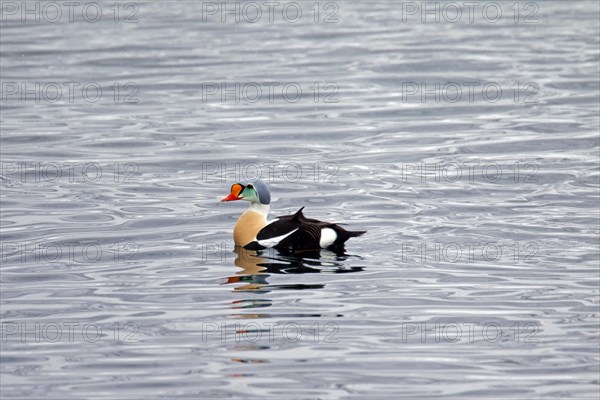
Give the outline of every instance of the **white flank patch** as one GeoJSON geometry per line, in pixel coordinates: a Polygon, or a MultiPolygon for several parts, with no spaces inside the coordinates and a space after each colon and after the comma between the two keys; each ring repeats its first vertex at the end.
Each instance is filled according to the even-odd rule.
{"type": "Polygon", "coordinates": [[[319,243],[321,248],[325,248],[329,246],[334,243],[337,238],[337,234],[334,229],[328,228],[323,228],[321,231],[321,236],[320,241],[319,243]]]}
{"type": "Polygon", "coordinates": [[[283,235],[271,238],[258,241],[259,244],[266,247],[271,247],[277,244],[284,239],[298,230],[298,228],[296,228],[288,233],[283,235]]]}

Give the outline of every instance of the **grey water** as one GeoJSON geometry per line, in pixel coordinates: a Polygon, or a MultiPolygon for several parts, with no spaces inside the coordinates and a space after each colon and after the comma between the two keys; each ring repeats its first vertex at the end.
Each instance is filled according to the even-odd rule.
{"type": "Polygon", "coordinates": [[[0,33],[1,91],[1,397],[63,399],[169,398],[268,398],[279,399],[410,398],[597,399],[599,394],[599,4],[594,1],[482,2],[471,11],[466,3],[422,2],[282,2],[271,11],[262,3],[164,2],[83,2],[79,5],[38,2],[3,2],[0,33]],[[234,252],[232,228],[245,203],[219,203],[234,182],[260,176],[272,189],[271,218],[304,208],[308,217],[344,223],[346,228],[369,232],[348,242],[345,256],[326,252],[298,257],[273,253],[234,252]]]}

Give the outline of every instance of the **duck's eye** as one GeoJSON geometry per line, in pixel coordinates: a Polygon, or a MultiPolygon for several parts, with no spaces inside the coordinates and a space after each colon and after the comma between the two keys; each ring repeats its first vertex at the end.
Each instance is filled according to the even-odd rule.
{"type": "Polygon", "coordinates": [[[247,187],[248,188],[252,189],[253,187],[253,185],[252,184],[248,184],[247,187]]]}

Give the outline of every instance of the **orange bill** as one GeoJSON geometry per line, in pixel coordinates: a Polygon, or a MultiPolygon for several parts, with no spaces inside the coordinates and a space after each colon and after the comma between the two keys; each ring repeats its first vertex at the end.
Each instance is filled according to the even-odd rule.
{"type": "Polygon", "coordinates": [[[225,202],[232,201],[240,200],[243,199],[239,197],[240,194],[244,188],[241,184],[237,183],[233,185],[232,185],[230,194],[222,199],[221,198],[221,202],[225,202]]]}

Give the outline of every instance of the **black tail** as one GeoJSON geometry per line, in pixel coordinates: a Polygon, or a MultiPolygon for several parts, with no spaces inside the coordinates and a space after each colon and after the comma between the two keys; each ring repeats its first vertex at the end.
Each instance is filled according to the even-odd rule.
{"type": "Polygon", "coordinates": [[[363,235],[367,231],[348,231],[338,225],[329,226],[336,231],[337,235],[335,242],[331,245],[326,248],[340,255],[345,253],[345,242],[349,239],[353,237],[357,237],[363,235]]]}
{"type": "Polygon", "coordinates": [[[348,238],[353,237],[357,237],[362,235],[368,231],[346,231],[347,235],[348,233],[348,238]]]}
{"type": "Polygon", "coordinates": [[[337,234],[337,238],[333,245],[342,245],[349,239],[353,237],[357,237],[362,235],[367,232],[365,231],[350,231],[346,230],[338,225],[332,225],[331,228],[333,228],[336,232],[337,234]]]}

